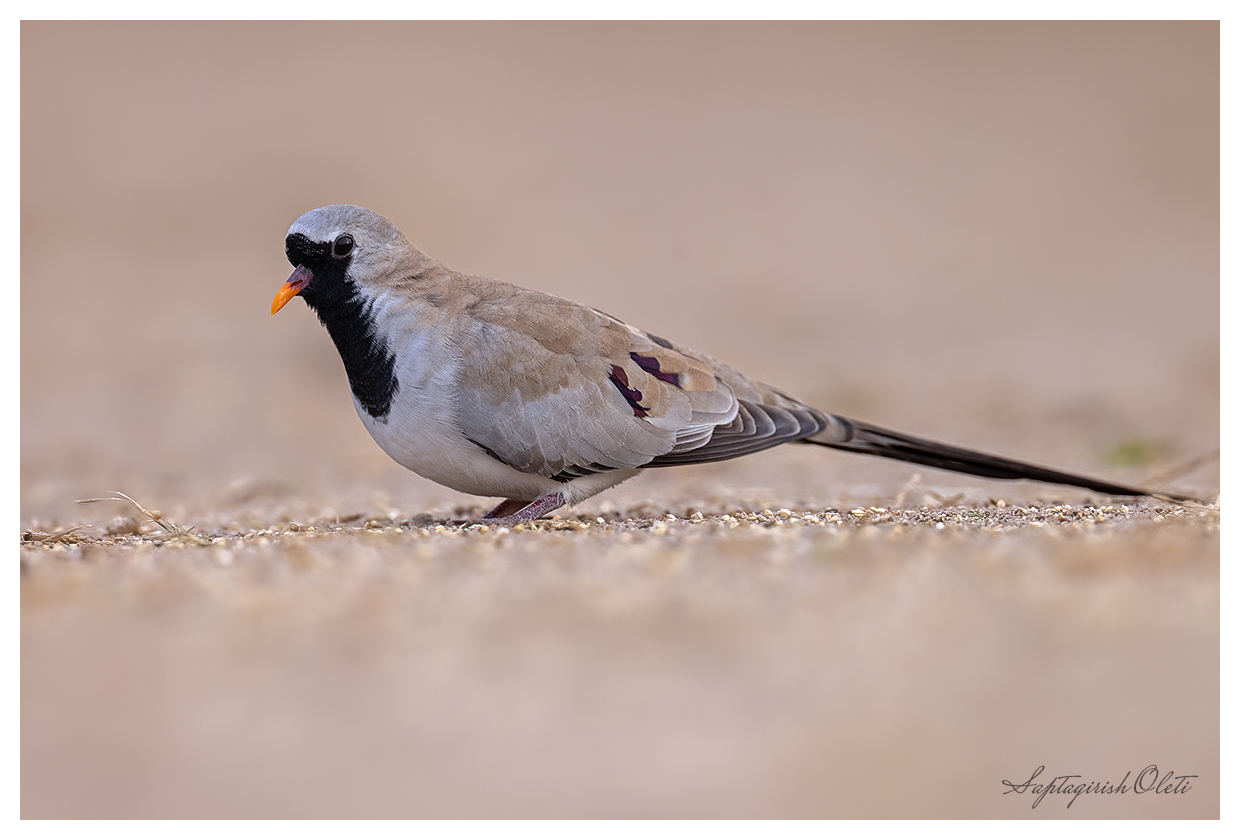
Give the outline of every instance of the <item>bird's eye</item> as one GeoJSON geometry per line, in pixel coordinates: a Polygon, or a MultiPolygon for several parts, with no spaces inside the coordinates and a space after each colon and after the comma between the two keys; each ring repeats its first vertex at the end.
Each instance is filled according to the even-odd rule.
{"type": "Polygon", "coordinates": [[[350,235],[346,234],[337,238],[333,244],[333,255],[337,257],[342,257],[346,256],[353,250],[354,244],[353,238],[350,235]]]}

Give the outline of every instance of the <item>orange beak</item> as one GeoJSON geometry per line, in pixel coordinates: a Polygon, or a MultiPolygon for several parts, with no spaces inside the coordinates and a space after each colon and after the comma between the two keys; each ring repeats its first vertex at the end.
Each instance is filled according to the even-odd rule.
{"type": "Polygon", "coordinates": [[[286,305],[290,300],[306,288],[313,278],[312,272],[299,264],[293,273],[274,298],[271,311],[273,315],[286,305]]]}

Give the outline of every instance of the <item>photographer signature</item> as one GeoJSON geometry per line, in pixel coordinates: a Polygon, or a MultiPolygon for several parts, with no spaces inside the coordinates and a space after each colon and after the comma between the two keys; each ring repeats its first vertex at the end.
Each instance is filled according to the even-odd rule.
{"type": "Polygon", "coordinates": [[[1039,783],[1035,782],[1045,769],[1044,765],[1037,768],[1027,781],[1017,784],[1004,779],[1001,783],[1009,788],[1003,794],[1015,793],[1019,794],[1030,793],[1036,796],[1031,807],[1036,808],[1048,794],[1072,795],[1066,807],[1070,808],[1079,796],[1086,794],[1125,794],[1131,792],[1138,793],[1181,794],[1189,791],[1192,785],[1189,780],[1198,778],[1198,775],[1174,775],[1174,770],[1161,774],[1157,765],[1151,764],[1142,770],[1130,786],[1128,781],[1133,771],[1128,771],[1118,785],[1107,782],[1080,782],[1081,775],[1057,776],[1046,782],[1039,783]]]}

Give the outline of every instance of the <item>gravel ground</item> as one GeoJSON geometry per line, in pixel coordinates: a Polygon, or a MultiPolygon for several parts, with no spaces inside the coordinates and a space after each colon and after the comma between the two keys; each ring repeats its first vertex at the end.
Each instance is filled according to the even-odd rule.
{"type": "Polygon", "coordinates": [[[1212,817],[1218,815],[1218,507],[1155,504],[1019,506],[999,502],[983,506],[680,510],[659,516],[646,507],[607,516],[561,516],[516,528],[364,515],[243,530],[168,530],[137,515],[74,530],[26,531],[22,544],[23,816],[392,816],[1212,817]],[[1063,796],[1003,795],[1036,771],[1116,784],[1150,765],[1194,777],[1184,793],[1063,796]]]}

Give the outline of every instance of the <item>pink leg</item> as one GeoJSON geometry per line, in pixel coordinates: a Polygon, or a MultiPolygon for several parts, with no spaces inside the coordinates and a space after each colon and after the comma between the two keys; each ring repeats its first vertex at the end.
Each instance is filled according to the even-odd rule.
{"type": "Polygon", "coordinates": [[[527,504],[516,500],[507,500],[500,505],[485,517],[486,524],[509,526],[532,521],[563,506],[566,500],[562,491],[556,491],[527,504]]]}
{"type": "Polygon", "coordinates": [[[482,517],[487,520],[501,517],[512,514],[527,506],[531,502],[513,499],[506,499],[482,517]]]}

